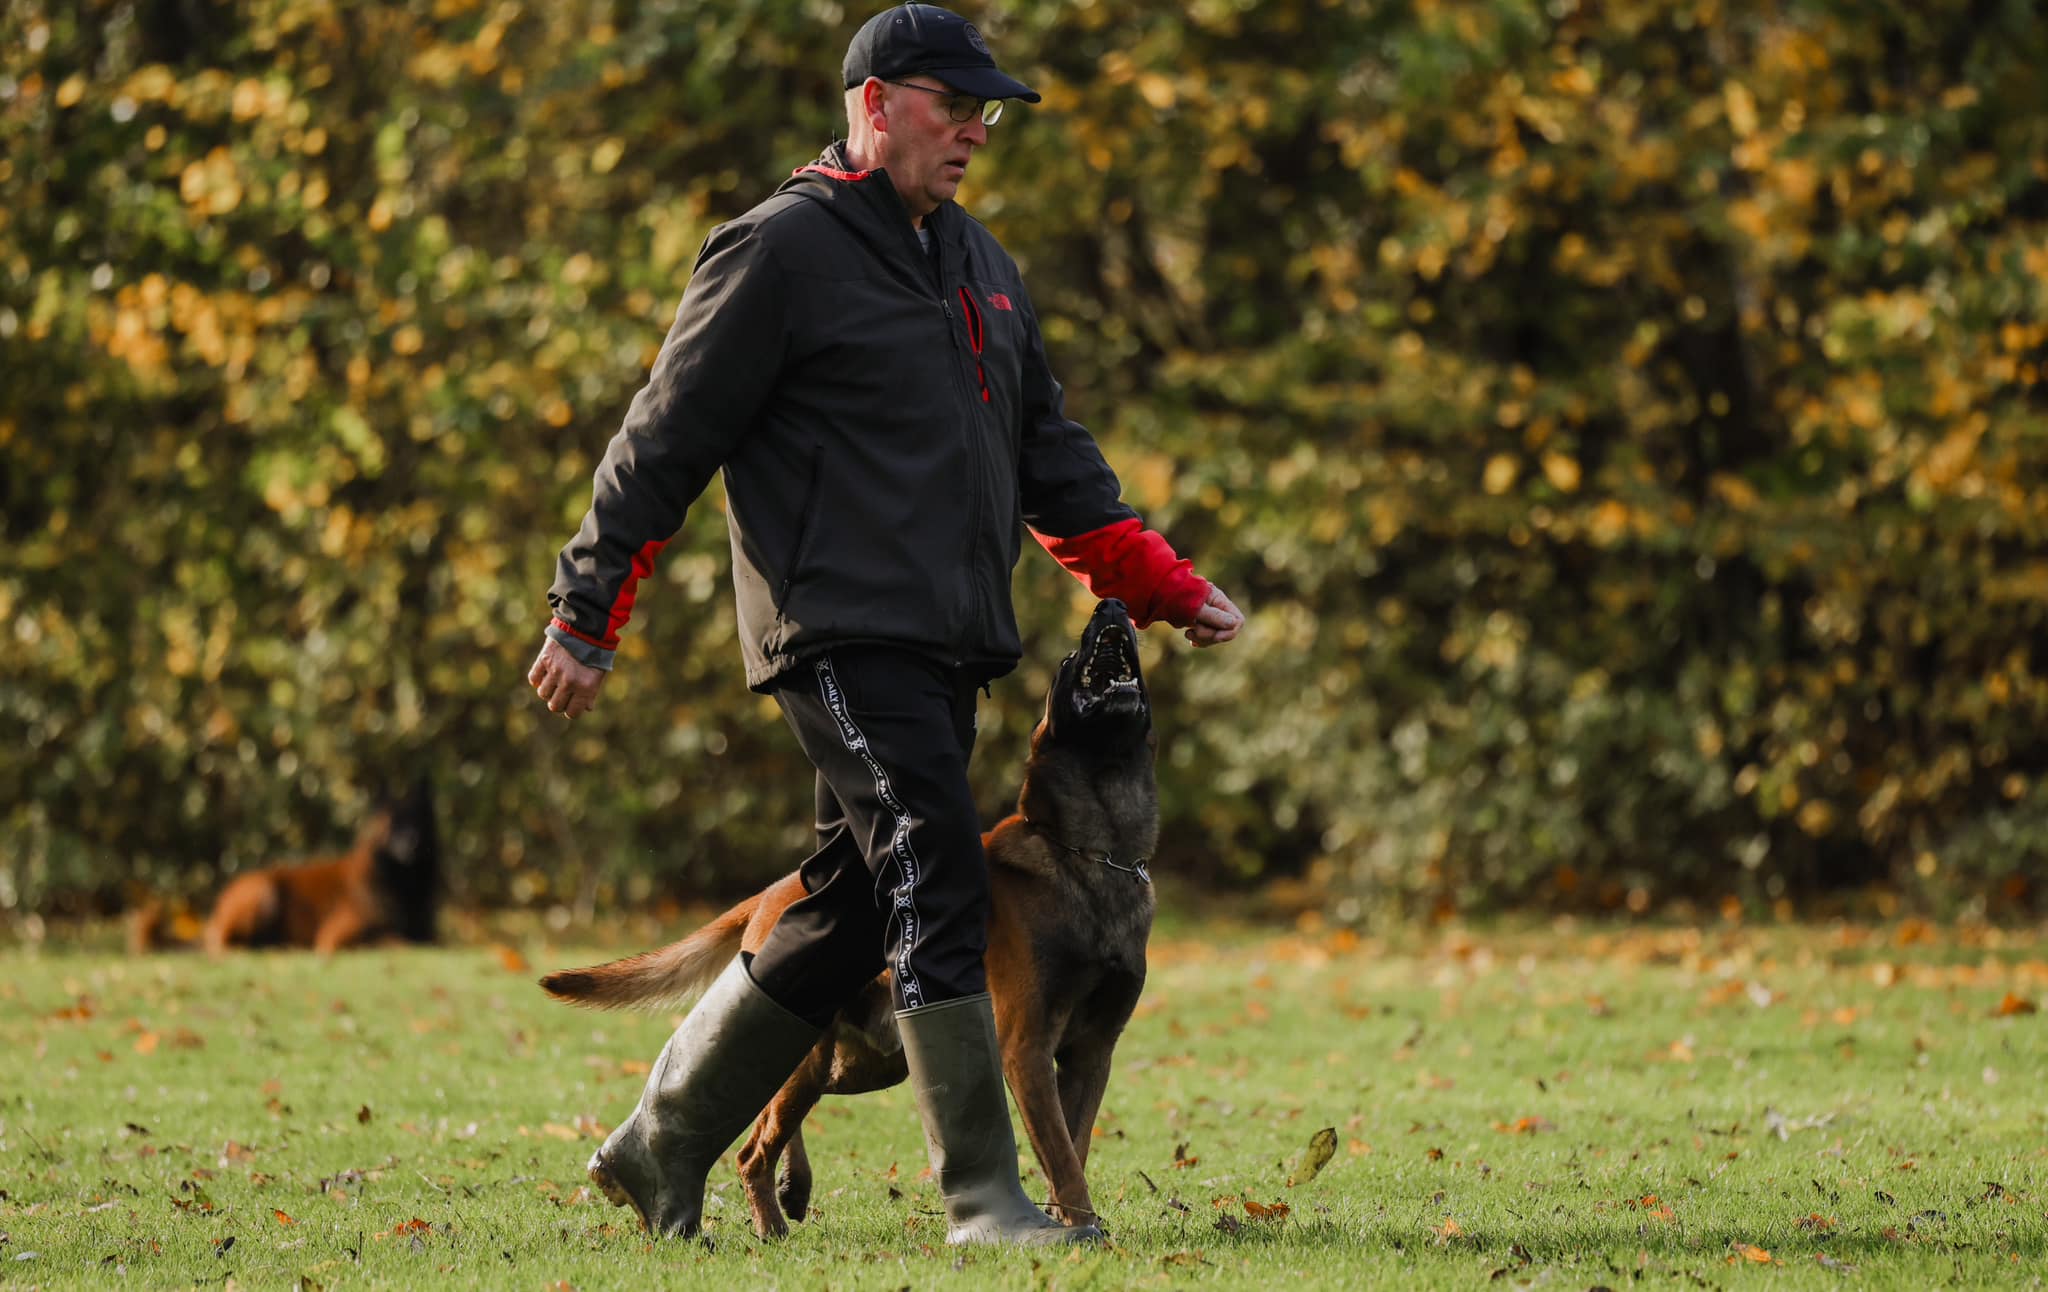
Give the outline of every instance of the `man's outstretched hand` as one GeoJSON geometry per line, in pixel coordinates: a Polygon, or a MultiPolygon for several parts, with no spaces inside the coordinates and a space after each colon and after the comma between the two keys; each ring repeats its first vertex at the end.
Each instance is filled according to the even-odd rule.
{"type": "Polygon", "coordinates": [[[1185,629],[1184,636],[1197,647],[1206,647],[1230,641],[1235,637],[1244,624],[1244,615],[1221,589],[1212,584],[1208,597],[1198,612],[1194,624],[1185,629]]]}
{"type": "Polygon", "coordinates": [[[529,672],[528,680],[550,711],[573,720],[593,707],[608,672],[579,663],[555,639],[547,638],[529,672]]]}

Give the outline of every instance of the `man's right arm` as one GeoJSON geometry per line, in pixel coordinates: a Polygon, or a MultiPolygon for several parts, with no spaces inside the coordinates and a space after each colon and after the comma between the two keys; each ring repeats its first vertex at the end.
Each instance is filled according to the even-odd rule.
{"type": "Polygon", "coordinates": [[[609,671],[620,632],[631,615],[639,584],[743,431],[753,423],[773,384],[784,348],[785,294],[776,263],[752,222],[716,229],[704,246],[672,326],[648,376],[594,474],[590,509],[559,557],[549,600],[553,613],[545,644],[530,676],[557,671],[542,668],[552,660],[584,670],[609,671]]]}

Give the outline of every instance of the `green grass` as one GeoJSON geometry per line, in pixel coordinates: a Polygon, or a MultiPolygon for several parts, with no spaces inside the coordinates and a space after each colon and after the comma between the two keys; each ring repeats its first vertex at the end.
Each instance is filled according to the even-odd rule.
{"type": "Polygon", "coordinates": [[[129,960],[97,949],[0,951],[0,1287],[116,1286],[609,1288],[1636,1287],[1718,1288],[2037,1287],[2048,1272],[2048,1014],[2010,1012],[2048,992],[2048,948],[2040,934],[1940,929],[1531,930],[1418,938],[1401,947],[1179,923],[1155,941],[1153,979],[1120,1051],[1090,1172],[1116,1245],[1072,1255],[948,1251],[905,1092],[827,1101],[810,1124],[820,1215],[772,1246],[754,1240],[731,1172],[713,1173],[708,1243],[652,1243],[581,1185],[591,1134],[627,1113],[670,1020],[582,1013],[549,1003],[530,983],[538,971],[617,953],[525,941],[526,970],[487,945],[444,950],[129,960]],[[1287,1187],[1288,1165],[1321,1127],[1336,1129],[1335,1158],[1309,1183],[1287,1187]]]}

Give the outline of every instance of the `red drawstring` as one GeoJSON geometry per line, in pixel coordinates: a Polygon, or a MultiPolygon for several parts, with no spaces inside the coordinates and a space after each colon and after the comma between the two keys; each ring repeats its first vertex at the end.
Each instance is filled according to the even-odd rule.
{"type": "Polygon", "coordinates": [[[976,358],[978,380],[980,384],[980,397],[985,404],[991,399],[981,359],[984,347],[984,337],[982,319],[971,292],[964,286],[958,289],[958,294],[963,304],[963,316],[966,326],[971,349],[976,358]]]}

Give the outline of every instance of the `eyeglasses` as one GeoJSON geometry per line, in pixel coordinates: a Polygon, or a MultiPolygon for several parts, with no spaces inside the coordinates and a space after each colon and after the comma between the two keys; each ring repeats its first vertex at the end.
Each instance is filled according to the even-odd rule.
{"type": "Polygon", "coordinates": [[[978,114],[984,126],[995,124],[1002,115],[1004,99],[981,99],[970,95],[898,81],[890,81],[889,84],[938,96],[943,100],[942,107],[954,123],[966,123],[978,114]]]}

